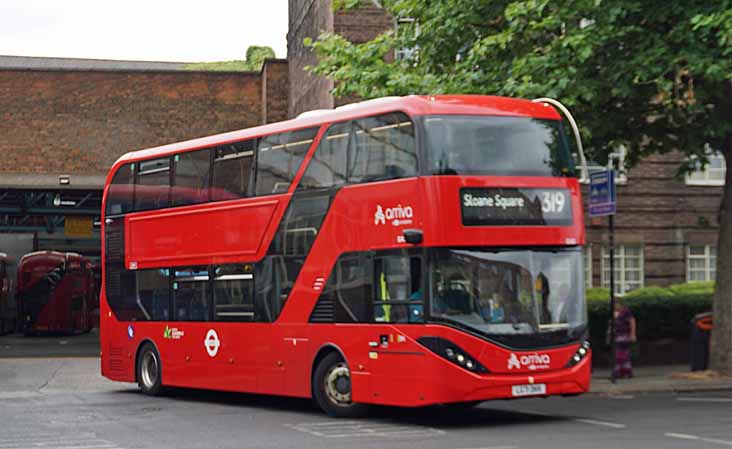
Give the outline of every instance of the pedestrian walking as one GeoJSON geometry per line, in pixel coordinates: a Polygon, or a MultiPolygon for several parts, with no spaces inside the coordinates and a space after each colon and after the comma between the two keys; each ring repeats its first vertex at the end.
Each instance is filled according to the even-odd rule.
{"type": "Polygon", "coordinates": [[[615,338],[614,342],[615,356],[615,364],[613,368],[614,378],[629,378],[633,377],[631,357],[631,345],[637,341],[636,332],[636,321],[631,311],[623,302],[620,298],[616,298],[613,316],[615,329],[615,338]]]}

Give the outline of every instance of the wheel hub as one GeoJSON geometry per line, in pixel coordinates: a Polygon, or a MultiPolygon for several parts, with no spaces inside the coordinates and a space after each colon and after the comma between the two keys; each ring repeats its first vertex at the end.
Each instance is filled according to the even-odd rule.
{"type": "Polygon", "coordinates": [[[330,400],[339,405],[347,405],[351,403],[351,389],[350,372],[346,364],[340,363],[329,370],[325,378],[325,391],[330,400]]]}
{"type": "Polygon", "coordinates": [[[143,356],[142,360],[141,373],[141,379],[146,388],[152,388],[155,384],[157,380],[158,376],[158,362],[156,356],[151,352],[146,352],[143,356]]]}

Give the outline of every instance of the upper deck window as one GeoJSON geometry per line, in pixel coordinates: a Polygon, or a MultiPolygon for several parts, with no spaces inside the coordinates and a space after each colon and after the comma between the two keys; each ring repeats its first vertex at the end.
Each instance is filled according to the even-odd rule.
{"type": "Polygon", "coordinates": [[[139,211],[164,208],[170,206],[170,157],[143,161],[139,162],[135,186],[135,211],[139,211]]]}
{"type": "Polygon", "coordinates": [[[403,113],[393,113],[359,120],[355,121],[355,146],[349,153],[348,162],[349,181],[354,183],[417,176],[417,161],[414,136],[414,129],[410,120],[403,113]]]}
{"type": "Polygon", "coordinates": [[[417,172],[417,159],[413,124],[405,114],[396,112],[357,120],[333,124],[323,137],[298,186],[298,190],[336,187],[346,183],[361,183],[416,176],[417,172]]]}
{"type": "Polygon", "coordinates": [[[173,156],[175,168],[174,175],[174,185],[171,193],[173,206],[196,204],[207,202],[209,198],[208,188],[207,184],[209,176],[210,162],[210,150],[200,150],[198,151],[188,152],[173,156]]]}
{"type": "Polygon", "coordinates": [[[211,195],[212,200],[223,200],[251,196],[253,180],[252,172],[256,140],[252,139],[218,147],[214,149],[213,185],[211,195]]]}
{"type": "Polygon", "coordinates": [[[133,196],[134,174],[134,164],[126,164],[117,171],[114,176],[109,187],[106,205],[106,215],[120,215],[132,211],[133,207],[133,196]]]}
{"type": "Polygon", "coordinates": [[[427,116],[422,119],[426,135],[427,170],[429,174],[452,175],[536,176],[574,176],[574,165],[563,129],[560,121],[520,117],[478,116],[445,115],[441,116],[427,116]]]}
{"type": "Polygon", "coordinates": [[[269,195],[287,192],[290,184],[301,164],[319,129],[315,127],[279,134],[271,135],[261,139],[258,145],[256,183],[256,195],[269,195]]]}

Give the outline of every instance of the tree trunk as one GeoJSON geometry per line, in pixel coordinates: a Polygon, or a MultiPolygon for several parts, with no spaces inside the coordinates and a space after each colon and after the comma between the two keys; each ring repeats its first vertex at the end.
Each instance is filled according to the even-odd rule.
{"type": "Polygon", "coordinates": [[[732,373],[732,134],[728,133],[725,137],[722,150],[727,166],[721,206],[719,216],[719,232],[717,248],[717,256],[716,280],[713,307],[713,320],[712,341],[710,355],[710,368],[721,372],[732,373]]]}

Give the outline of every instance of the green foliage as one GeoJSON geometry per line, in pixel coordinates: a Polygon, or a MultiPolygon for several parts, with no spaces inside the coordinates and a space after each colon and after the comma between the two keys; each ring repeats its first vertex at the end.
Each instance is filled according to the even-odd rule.
{"type": "Polygon", "coordinates": [[[210,62],[191,63],[187,64],[183,67],[185,70],[208,71],[248,71],[248,66],[245,60],[231,60],[233,61],[210,62]]]}
{"type": "MultiPolygon", "coordinates": [[[[631,310],[636,318],[638,339],[642,341],[649,341],[665,339],[684,339],[688,337],[690,332],[690,320],[697,314],[711,310],[714,291],[714,282],[695,282],[664,287],[652,286],[632,291],[625,295],[622,299],[631,310]]],[[[593,345],[604,345],[609,321],[609,290],[605,288],[593,288],[586,291],[590,329],[590,334],[593,345]]]]}
{"type": "Polygon", "coordinates": [[[246,52],[246,60],[237,60],[217,62],[199,63],[193,63],[185,65],[184,69],[189,70],[212,71],[260,71],[265,59],[270,58],[274,58],[275,54],[272,48],[267,46],[249,46],[246,52]]]}
{"type": "MultiPolygon", "coordinates": [[[[707,1],[607,0],[382,0],[385,9],[395,17],[415,18],[419,30],[412,24],[385,33],[372,41],[354,45],[336,34],[324,34],[311,44],[320,61],[311,71],[336,81],[334,95],[370,98],[391,95],[449,93],[494,94],[530,98],[545,96],[561,99],[578,118],[591,157],[603,163],[608,152],[622,143],[628,148],[630,164],[649,154],[679,149],[704,160],[704,143],[708,142],[715,148],[721,148],[732,128],[732,0],[707,1]],[[396,48],[415,48],[414,57],[395,61],[391,56],[396,48]]],[[[335,3],[346,7],[359,2],[342,0],[335,3]]]]}

